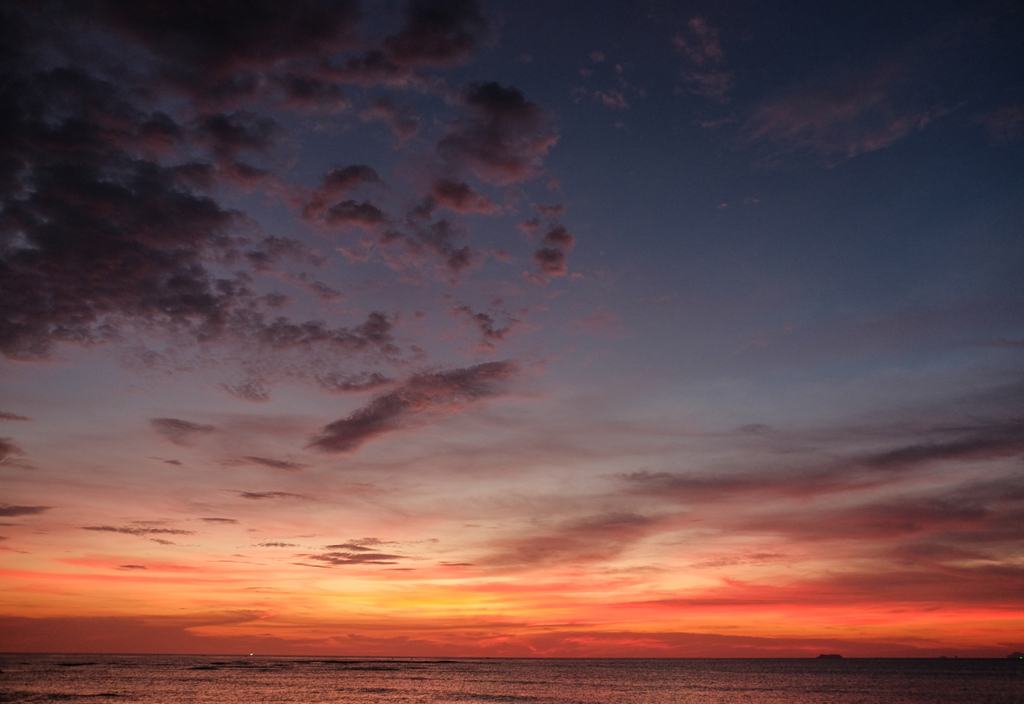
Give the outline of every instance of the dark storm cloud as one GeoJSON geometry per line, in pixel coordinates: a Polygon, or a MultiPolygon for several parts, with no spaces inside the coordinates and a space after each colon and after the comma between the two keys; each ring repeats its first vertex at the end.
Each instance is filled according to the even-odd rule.
{"type": "Polygon", "coordinates": [[[47,506],[13,505],[7,504],[0,504],[0,516],[7,517],[12,517],[34,515],[40,514],[51,509],[51,507],[47,506]]]}
{"type": "Polygon", "coordinates": [[[375,398],[367,405],[357,410],[347,417],[327,425],[310,443],[310,447],[326,452],[351,452],[365,442],[408,425],[421,415],[432,413],[456,412],[468,405],[499,394],[501,383],[515,375],[518,366],[508,361],[486,363],[464,368],[414,375],[393,391],[375,398]]]}
{"type": "Polygon", "coordinates": [[[17,414],[8,412],[4,412],[0,411],[0,421],[30,421],[31,418],[17,414]]]}
{"type": "Polygon", "coordinates": [[[539,107],[526,99],[518,89],[492,82],[471,84],[463,92],[461,98],[466,114],[437,145],[441,156],[454,167],[467,169],[483,181],[500,185],[505,185],[524,181],[536,175],[544,158],[557,140],[556,134],[539,107]]]}
{"type": "Polygon", "coordinates": [[[199,424],[175,418],[152,418],[150,422],[151,427],[157,432],[172,442],[179,445],[187,445],[192,438],[198,435],[205,435],[213,432],[217,429],[211,425],[199,424]]]}

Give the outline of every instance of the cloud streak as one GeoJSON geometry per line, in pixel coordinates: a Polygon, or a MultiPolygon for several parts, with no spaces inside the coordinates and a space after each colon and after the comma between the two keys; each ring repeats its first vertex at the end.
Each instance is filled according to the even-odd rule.
{"type": "Polygon", "coordinates": [[[189,445],[191,441],[197,437],[210,434],[216,431],[215,426],[196,423],[180,419],[163,417],[150,419],[150,425],[157,433],[176,445],[185,446],[189,445]]]}
{"type": "Polygon", "coordinates": [[[519,368],[512,362],[500,361],[480,364],[469,367],[414,375],[393,391],[375,398],[368,404],[348,416],[327,425],[310,441],[310,447],[324,452],[337,453],[352,452],[370,440],[411,426],[424,417],[455,413],[470,405],[500,394],[502,384],[514,376],[519,368]]]}
{"type": "Polygon", "coordinates": [[[949,112],[945,106],[923,102],[907,90],[909,66],[895,62],[879,65],[869,70],[819,78],[778,97],[770,98],[759,105],[740,128],[746,143],[768,143],[790,151],[809,152],[833,161],[848,159],[887,148],[913,134],[924,130],[934,121],[949,112]]]}
{"type": "Polygon", "coordinates": [[[0,516],[7,517],[17,517],[38,515],[50,510],[50,506],[26,505],[22,505],[0,504],[0,516]]]}
{"type": "Polygon", "coordinates": [[[180,529],[140,526],[122,526],[97,525],[82,527],[82,530],[97,532],[117,533],[121,534],[145,537],[168,535],[180,536],[187,535],[195,535],[194,531],[180,529]]]}
{"type": "Polygon", "coordinates": [[[0,421],[30,421],[31,418],[21,415],[13,413],[0,411],[0,421]]]}

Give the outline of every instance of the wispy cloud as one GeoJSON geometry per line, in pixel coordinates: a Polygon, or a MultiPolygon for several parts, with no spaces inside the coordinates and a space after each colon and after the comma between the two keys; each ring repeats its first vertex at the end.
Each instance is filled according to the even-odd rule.
{"type": "Polygon", "coordinates": [[[469,305],[461,305],[453,309],[455,314],[464,318],[477,328],[481,336],[480,349],[493,351],[497,343],[505,340],[512,331],[519,325],[520,321],[505,314],[505,320],[500,324],[496,319],[496,313],[474,311],[469,305]]]}
{"type": "Polygon", "coordinates": [[[241,491],[237,493],[242,498],[250,500],[283,500],[290,499],[303,500],[307,500],[310,498],[304,495],[290,492],[276,491],[241,491]]]}
{"type": "Polygon", "coordinates": [[[492,546],[492,553],[477,562],[483,565],[509,567],[532,568],[550,565],[565,567],[613,559],[642,539],[664,528],[663,519],[630,512],[607,512],[571,519],[545,530],[527,531],[520,536],[498,542],[492,546]]]}
{"type": "Polygon", "coordinates": [[[933,441],[895,446],[888,449],[850,454],[843,458],[822,459],[814,454],[806,457],[790,454],[787,458],[788,466],[767,468],[760,471],[720,471],[715,473],[638,471],[620,475],[629,490],[692,502],[741,499],[745,497],[770,495],[794,497],[805,497],[861,491],[895,482],[909,474],[920,472],[940,463],[995,460],[1024,454],[1024,427],[1018,421],[1002,421],[968,427],[940,430],[933,441]]]}
{"type": "Polygon", "coordinates": [[[818,77],[780,96],[767,99],[759,105],[741,127],[742,138],[749,143],[768,143],[784,149],[813,153],[829,160],[841,160],[884,149],[915,133],[926,129],[931,123],[949,112],[948,107],[923,100],[906,88],[914,69],[894,60],[889,63],[880,63],[868,69],[838,71],[818,77]]]}
{"type": "Polygon", "coordinates": [[[0,437],[0,463],[4,463],[10,458],[23,454],[22,449],[10,439],[0,437]]]}
{"type": "Polygon", "coordinates": [[[299,471],[307,467],[305,463],[289,460],[285,460],[258,456],[248,455],[239,458],[239,462],[259,465],[264,467],[291,472],[299,471]]]}
{"type": "Polygon", "coordinates": [[[368,404],[344,418],[327,425],[310,443],[310,447],[326,452],[351,452],[369,440],[414,424],[425,416],[457,412],[470,405],[501,393],[501,384],[514,376],[518,368],[512,361],[487,362],[464,368],[417,374],[411,377],[393,391],[375,398],[368,404]]]}
{"type": "Polygon", "coordinates": [[[217,430],[213,425],[201,424],[175,418],[152,418],[150,422],[151,427],[158,433],[174,444],[185,446],[195,437],[209,434],[217,430]]]}
{"type": "Polygon", "coordinates": [[[1010,142],[1021,138],[1024,134],[1024,105],[1010,105],[979,116],[978,121],[988,132],[991,138],[997,142],[1010,142]]]}
{"type": "Polygon", "coordinates": [[[52,509],[48,506],[28,505],[20,505],[0,504],[0,516],[7,517],[14,517],[38,515],[52,509]]]}
{"type": "Polygon", "coordinates": [[[719,30],[702,17],[696,15],[688,21],[685,28],[677,32],[672,39],[672,44],[676,51],[684,57],[686,64],[682,71],[681,76],[688,91],[697,95],[721,102],[727,101],[733,84],[733,74],[725,68],[725,54],[722,48],[719,36],[719,30]]]}
{"type": "Polygon", "coordinates": [[[0,421],[30,421],[31,418],[21,415],[13,413],[0,411],[0,421]]]}
{"type": "Polygon", "coordinates": [[[139,526],[134,525],[125,526],[95,525],[97,526],[84,526],[82,530],[97,532],[104,532],[117,533],[136,536],[173,535],[179,536],[184,535],[194,535],[195,531],[180,529],[139,526]]]}

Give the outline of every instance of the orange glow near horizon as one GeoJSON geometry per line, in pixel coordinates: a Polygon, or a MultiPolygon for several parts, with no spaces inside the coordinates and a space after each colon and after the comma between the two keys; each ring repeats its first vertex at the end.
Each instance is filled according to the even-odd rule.
{"type": "Polygon", "coordinates": [[[1002,656],[1024,648],[1024,95],[1024,2],[848,3],[518,2],[514,0],[0,1],[0,651],[555,657],[1002,656]]]}
{"type": "MultiPolygon", "coordinates": [[[[256,512],[235,523],[186,516],[120,525],[178,532],[137,533],[86,529],[49,520],[45,514],[24,519],[23,550],[2,552],[0,614],[4,614],[4,650],[374,655],[678,657],[806,656],[833,649],[850,655],[905,656],[943,654],[994,655],[1014,643],[1024,625],[1024,617],[1011,592],[999,597],[1000,582],[964,578],[950,562],[945,580],[934,578],[934,567],[900,568],[883,557],[848,560],[851,540],[839,537],[831,541],[735,535],[710,529],[713,514],[691,507],[687,520],[639,521],[627,514],[594,514],[546,525],[493,524],[482,535],[457,516],[410,521],[405,530],[388,518],[372,540],[331,532],[335,517],[369,526],[382,505],[377,500],[336,513],[328,507],[278,506],[268,526],[256,512]]],[[[224,514],[251,508],[230,497],[224,505],[202,507],[201,513],[224,514]]]]}

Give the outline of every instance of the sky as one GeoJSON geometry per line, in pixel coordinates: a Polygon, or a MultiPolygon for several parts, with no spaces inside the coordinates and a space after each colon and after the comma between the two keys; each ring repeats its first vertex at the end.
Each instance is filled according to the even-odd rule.
{"type": "Polygon", "coordinates": [[[1001,656],[1024,647],[1024,58],[1019,2],[775,3],[426,1],[67,2],[3,3],[0,36],[0,651],[575,657],[1001,656]]]}

